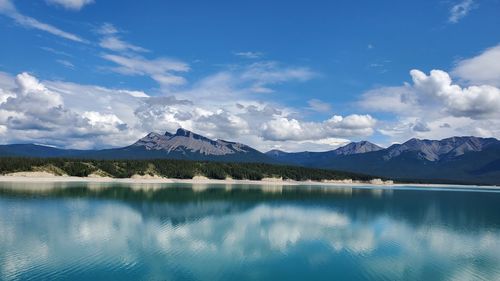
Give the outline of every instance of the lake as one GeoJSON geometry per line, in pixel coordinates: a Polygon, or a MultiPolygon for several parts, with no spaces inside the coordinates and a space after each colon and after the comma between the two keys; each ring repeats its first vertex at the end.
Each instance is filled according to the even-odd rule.
{"type": "Polygon", "coordinates": [[[432,189],[412,186],[383,189],[367,187],[275,186],[156,184],[42,183],[0,183],[0,280],[279,280],[500,280],[500,193],[492,190],[464,190],[432,189]]]}

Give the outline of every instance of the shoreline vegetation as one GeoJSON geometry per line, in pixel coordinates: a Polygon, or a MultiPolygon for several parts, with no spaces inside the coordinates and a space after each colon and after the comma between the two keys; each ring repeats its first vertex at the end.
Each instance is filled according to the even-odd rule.
{"type": "Polygon", "coordinates": [[[36,178],[40,181],[54,180],[59,181],[119,181],[176,182],[226,182],[295,184],[304,183],[311,183],[326,184],[330,183],[341,184],[392,184],[393,181],[377,178],[372,176],[339,171],[292,166],[257,163],[243,163],[156,159],[148,160],[103,160],[81,159],[47,158],[17,158],[6,157],[0,159],[0,175],[2,181],[11,180],[19,181],[25,178],[36,178]]]}
{"type": "Polygon", "coordinates": [[[114,183],[141,183],[164,184],[175,183],[198,184],[230,184],[281,186],[290,185],[363,186],[411,186],[434,187],[448,187],[453,186],[465,188],[470,187],[478,187],[490,189],[498,189],[498,186],[461,183],[405,181],[396,181],[365,175],[339,171],[292,166],[256,163],[206,162],[200,161],[157,159],[149,160],[98,160],[84,159],[42,158],[2,157],[0,161],[0,182],[69,182],[114,183]]]}

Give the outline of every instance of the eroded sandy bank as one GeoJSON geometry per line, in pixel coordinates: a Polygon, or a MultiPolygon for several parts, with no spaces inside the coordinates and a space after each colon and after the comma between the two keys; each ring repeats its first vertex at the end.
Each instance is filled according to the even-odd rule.
{"type": "Polygon", "coordinates": [[[284,180],[277,178],[265,178],[261,180],[245,180],[223,179],[225,180],[210,179],[200,176],[196,176],[192,179],[184,179],[164,178],[156,176],[145,176],[135,175],[130,178],[118,178],[102,177],[95,175],[88,177],[59,176],[46,172],[19,172],[5,175],[0,175],[0,182],[44,183],[57,182],[78,182],[101,183],[118,183],[149,184],[167,184],[178,183],[204,185],[214,184],[227,185],[254,185],[277,186],[341,186],[385,188],[398,187],[429,187],[436,188],[487,189],[500,190],[499,186],[460,185],[428,184],[398,183],[396,184],[391,181],[383,181],[379,179],[375,179],[368,182],[353,181],[349,179],[343,180],[313,181],[304,181],[284,180]]]}

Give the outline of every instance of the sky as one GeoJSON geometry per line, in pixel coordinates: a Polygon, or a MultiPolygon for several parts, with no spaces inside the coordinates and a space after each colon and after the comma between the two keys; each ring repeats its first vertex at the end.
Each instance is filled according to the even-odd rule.
{"type": "Polygon", "coordinates": [[[263,151],[278,149],[289,151],[328,151],[351,141],[368,140],[385,147],[414,138],[438,139],[469,135],[500,138],[500,0],[388,1],[193,1],[170,1],[36,0],[30,1],[0,0],[0,143],[35,143],[63,148],[94,149],[129,145],[149,132],[173,132],[180,127],[214,138],[242,142],[263,151]]]}

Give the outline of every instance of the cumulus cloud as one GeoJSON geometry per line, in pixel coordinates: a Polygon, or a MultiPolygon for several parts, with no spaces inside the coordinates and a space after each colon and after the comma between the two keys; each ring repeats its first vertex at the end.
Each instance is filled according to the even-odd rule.
{"type": "Polygon", "coordinates": [[[250,131],[249,125],[247,121],[241,117],[228,111],[221,109],[217,110],[217,111],[206,114],[200,114],[195,123],[194,124],[195,129],[201,130],[206,130],[210,132],[209,136],[214,137],[234,138],[239,136],[248,134],[250,131]]]}
{"type": "Polygon", "coordinates": [[[489,85],[483,85],[464,87],[454,83],[447,72],[440,70],[432,70],[429,75],[419,70],[414,69],[410,71],[413,84],[406,84],[400,87],[385,87],[372,90],[365,93],[359,103],[363,108],[374,111],[382,111],[403,114],[410,114],[421,113],[425,111],[437,113],[446,113],[456,117],[467,117],[473,119],[482,119],[489,118],[498,114],[500,110],[500,89],[489,85]]]}
{"type": "Polygon", "coordinates": [[[0,0],[0,13],[14,20],[18,24],[27,28],[37,29],[54,35],[63,38],[73,41],[82,43],[86,43],[87,41],[76,35],[62,30],[54,26],[37,20],[31,17],[22,14],[18,12],[16,8],[10,0],[0,0]]]}
{"type": "Polygon", "coordinates": [[[332,137],[343,137],[368,136],[373,133],[373,128],[377,121],[369,115],[362,115],[352,114],[344,117],[337,115],[323,122],[302,122],[296,119],[282,117],[276,118],[267,122],[263,125],[262,135],[264,139],[285,141],[286,140],[311,140],[322,139],[332,137]]]}
{"type": "Polygon", "coordinates": [[[134,116],[137,118],[138,122],[144,131],[174,131],[180,127],[191,128],[191,123],[190,121],[193,117],[193,109],[194,105],[191,101],[178,99],[173,96],[164,96],[162,97],[151,97],[143,100],[134,111],[134,116]]]}
{"type": "Polygon", "coordinates": [[[489,85],[473,86],[463,88],[458,85],[452,83],[451,77],[446,72],[439,70],[434,70],[428,75],[418,70],[412,70],[410,73],[414,83],[413,87],[420,98],[427,99],[437,99],[443,103],[447,111],[454,116],[461,117],[468,117],[474,119],[481,119],[489,117],[496,114],[500,111],[500,89],[489,85]]]}
{"type": "MultiPolygon", "coordinates": [[[[34,142],[72,148],[90,148],[128,145],[149,132],[174,131],[180,127],[195,131],[210,137],[242,142],[264,151],[277,147],[296,150],[307,148],[313,150],[324,150],[333,148],[347,141],[333,137],[333,133],[308,139],[293,138],[285,141],[263,137],[263,124],[276,119],[283,118],[298,120],[300,108],[291,108],[278,104],[256,100],[251,89],[253,80],[249,81],[240,77],[249,69],[245,66],[231,75],[224,73],[215,74],[191,86],[188,90],[165,96],[151,96],[141,91],[120,89],[113,89],[91,85],[84,85],[61,81],[40,81],[32,75],[24,73],[14,77],[0,72],[0,132],[4,141],[8,143],[23,142],[34,142]]],[[[340,135],[347,136],[350,129],[356,136],[360,130],[353,125],[350,117],[328,122],[339,122],[336,129],[340,135]]]]}
{"type": "MultiPolygon", "coordinates": [[[[40,81],[28,74],[41,88],[23,99],[20,81],[10,86],[2,86],[0,81],[0,100],[3,109],[0,113],[0,132],[4,136],[16,136],[4,139],[5,142],[36,142],[59,146],[84,148],[127,145],[149,132],[175,131],[179,127],[195,131],[212,138],[220,138],[244,143],[264,151],[277,147],[295,150],[325,150],[334,148],[347,142],[347,138],[370,135],[374,130],[369,126],[357,126],[359,122],[374,120],[371,116],[354,115],[345,117],[335,116],[329,120],[313,122],[303,121],[301,115],[311,110],[324,112],[331,107],[322,101],[311,99],[308,106],[293,108],[271,101],[270,95],[279,100],[279,86],[284,83],[309,81],[319,75],[305,66],[291,66],[272,61],[259,61],[246,64],[234,65],[189,84],[182,75],[190,70],[190,66],[182,61],[166,58],[147,58],[137,53],[142,50],[133,48],[131,44],[120,47],[108,46],[110,51],[99,56],[113,64],[108,69],[124,75],[149,77],[160,85],[154,96],[135,90],[113,89],[91,85],[84,85],[61,81],[40,81]],[[283,119],[299,123],[306,129],[312,128],[318,132],[325,129],[316,136],[310,134],[306,137],[288,136],[274,132],[273,123],[283,119]],[[26,100],[41,98],[44,94],[57,101],[46,106],[47,110],[39,111],[26,100]],[[27,110],[14,110],[20,106],[27,110]],[[259,93],[269,93],[269,95],[255,95],[259,93]]],[[[108,38],[118,38],[122,31],[110,23],[104,23],[96,32],[104,40],[108,38]]],[[[47,97],[44,102],[51,101],[47,97]]]]}
{"type": "Polygon", "coordinates": [[[94,3],[94,0],[45,0],[48,4],[60,6],[66,9],[70,10],[74,10],[76,11],[80,10],[85,6],[94,3]]]}
{"type": "Polygon", "coordinates": [[[9,95],[0,105],[0,124],[4,129],[2,133],[4,141],[19,141],[23,142],[36,140],[50,144],[55,144],[63,146],[71,146],[80,143],[85,143],[93,147],[97,145],[107,145],[98,137],[111,138],[116,134],[127,133],[127,124],[114,114],[94,111],[77,111],[67,108],[62,95],[65,92],[58,92],[50,89],[35,77],[27,73],[21,73],[15,77],[15,87],[9,90],[1,89],[9,95]]]}
{"type": "Polygon", "coordinates": [[[457,23],[466,16],[467,16],[470,11],[474,8],[474,1],[472,0],[461,0],[461,1],[452,6],[449,12],[449,16],[448,21],[451,23],[457,23]]]}
{"type": "Polygon", "coordinates": [[[371,90],[363,94],[358,104],[362,108],[371,112],[381,112],[393,114],[394,119],[389,118],[378,123],[378,131],[388,136],[394,141],[403,141],[411,137],[432,138],[442,138],[457,135],[472,135],[494,137],[500,136],[500,104],[500,89],[494,86],[481,84],[464,87],[453,81],[447,72],[440,70],[433,70],[428,74],[415,69],[409,72],[413,83],[406,83],[402,86],[396,87],[383,87],[371,90]]]}
{"type": "MultiPolygon", "coordinates": [[[[310,150],[328,150],[336,147],[348,141],[339,137],[353,137],[370,134],[375,121],[371,116],[354,115],[345,117],[336,116],[330,120],[319,122],[304,122],[296,117],[296,110],[278,105],[252,100],[245,100],[245,95],[252,95],[245,92],[238,92],[239,96],[232,99],[218,100],[213,104],[212,96],[198,95],[193,98],[194,90],[179,94],[182,99],[171,97],[155,98],[147,99],[134,113],[145,130],[152,131],[174,130],[179,127],[190,129],[210,137],[239,141],[265,151],[276,148],[298,151],[306,148],[310,150]],[[301,126],[298,130],[282,132],[281,130],[286,130],[280,122],[287,122],[286,126],[297,122],[301,126]],[[314,128],[314,132],[304,132],[314,128]]],[[[208,88],[202,87],[203,91],[210,91],[208,88]]],[[[230,88],[226,90],[232,92],[230,88]]]]}
{"type": "Polygon", "coordinates": [[[500,45],[488,49],[479,55],[472,58],[466,59],[459,61],[451,73],[456,76],[470,83],[477,84],[485,84],[500,87],[500,45]]]}

